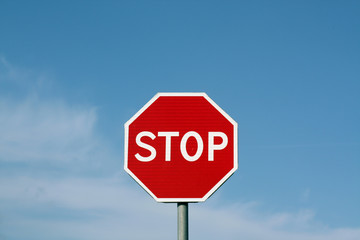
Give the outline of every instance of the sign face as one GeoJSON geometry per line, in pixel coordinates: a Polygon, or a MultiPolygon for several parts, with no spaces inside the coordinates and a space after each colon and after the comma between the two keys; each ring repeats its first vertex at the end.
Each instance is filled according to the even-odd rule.
{"type": "Polygon", "coordinates": [[[237,123],[217,105],[204,93],[158,93],[125,124],[125,154],[124,167],[126,172],[133,178],[158,202],[195,202],[204,201],[222,185],[236,170],[238,166],[237,151],[237,123]]]}

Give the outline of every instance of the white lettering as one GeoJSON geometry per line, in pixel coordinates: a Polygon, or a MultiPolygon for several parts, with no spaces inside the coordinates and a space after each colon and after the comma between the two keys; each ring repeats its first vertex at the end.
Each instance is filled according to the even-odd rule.
{"type": "MultiPolygon", "coordinates": [[[[190,162],[194,162],[200,158],[203,152],[204,145],[201,136],[197,132],[193,131],[188,131],[182,138],[180,144],[180,150],[182,155],[184,159],[190,162]],[[197,143],[197,148],[196,153],[192,156],[190,156],[187,150],[187,142],[190,137],[194,137],[197,143]]],[[[208,161],[214,161],[214,154],[215,150],[221,150],[225,148],[228,144],[228,138],[226,134],[222,132],[208,132],[208,161]],[[222,142],[219,144],[215,144],[215,138],[221,138],[222,142]]],[[[142,142],[142,137],[148,137],[153,141],[156,137],[152,132],[144,131],[139,133],[136,137],[136,144],[140,147],[149,151],[150,151],[150,155],[146,157],[141,155],[138,153],[135,154],[136,159],[143,162],[149,162],[155,159],[157,154],[156,149],[152,146],[146,143],[142,142]]],[[[165,137],[165,161],[171,161],[172,137],[178,137],[180,132],[158,132],[158,137],[165,137]]]]}
{"type": "Polygon", "coordinates": [[[136,142],[139,147],[149,150],[151,154],[149,155],[151,156],[145,157],[141,156],[139,153],[135,154],[135,156],[139,161],[146,162],[152,161],[156,156],[156,152],[155,148],[141,141],[141,138],[145,136],[148,137],[149,137],[153,140],[154,140],[156,136],[152,133],[147,131],[142,131],[144,132],[140,132],[136,137],[136,142]]]}
{"type": "Polygon", "coordinates": [[[214,151],[216,150],[220,150],[224,149],[227,145],[228,143],[228,139],[226,134],[222,132],[209,132],[208,135],[208,160],[210,161],[214,161],[214,151]],[[221,144],[215,144],[214,141],[215,137],[219,137],[223,139],[222,140],[221,144]]]}
{"type": "Polygon", "coordinates": [[[179,132],[158,132],[158,136],[161,137],[165,137],[165,161],[170,161],[171,159],[171,137],[175,137],[179,136],[179,132]]]}
{"type": "Polygon", "coordinates": [[[192,162],[198,160],[201,155],[203,151],[203,142],[201,137],[197,132],[191,131],[189,132],[187,132],[183,137],[180,144],[180,149],[183,156],[186,160],[192,162]],[[189,137],[195,137],[195,138],[197,142],[197,150],[195,154],[196,155],[190,156],[188,153],[186,149],[186,144],[189,137]]]}

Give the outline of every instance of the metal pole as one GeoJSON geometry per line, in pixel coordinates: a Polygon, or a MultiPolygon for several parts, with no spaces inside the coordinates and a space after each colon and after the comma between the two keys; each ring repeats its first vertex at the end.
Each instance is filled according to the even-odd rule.
{"type": "Polygon", "coordinates": [[[178,240],[188,240],[188,203],[177,203],[178,215],[178,240]]]}

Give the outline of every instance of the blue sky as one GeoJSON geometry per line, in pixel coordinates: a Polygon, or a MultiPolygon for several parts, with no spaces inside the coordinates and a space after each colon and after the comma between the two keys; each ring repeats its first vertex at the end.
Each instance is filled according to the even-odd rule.
{"type": "Polygon", "coordinates": [[[0,1],[0,239],[158,239],[176,238],[176,204],[157,203],[136,184],[123,170],[124,123],[158,92],[205,92],[239,124],[239,169],[206,203],[190,204],[190,237],[200,239],[270,239],[351,240],[360,239],[360,173],[360,3],[356,1],[76,1],[4,1],[0,1]]]}

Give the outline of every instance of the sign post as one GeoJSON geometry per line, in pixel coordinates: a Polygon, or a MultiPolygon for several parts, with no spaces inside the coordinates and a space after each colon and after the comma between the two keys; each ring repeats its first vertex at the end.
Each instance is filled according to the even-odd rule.
{"type": "Polygon", "coordinates": [[[135,114],[125,125],[124,169],[140,186],[158,202],[178,202],[178,240],[188,240],[188,202],[202,202],[209,198],[238,168],[237,135],[237,123],[227,114],[211,99],[204,93],[158,93],[135,114]]]}
{"type": "Polygon", "coordinates": [[[178,215],[178,240],[188,240],[188,235],[189,237],[188,230],[188,203],[177,203],[178,215]]]}

